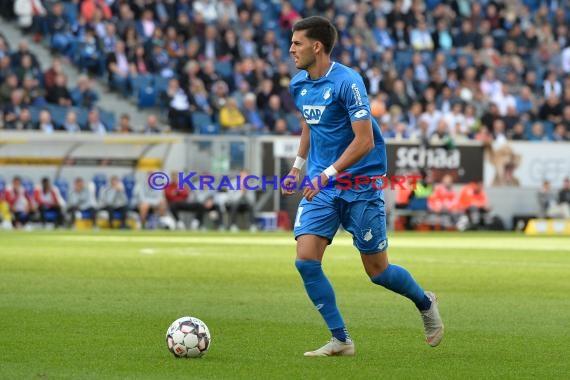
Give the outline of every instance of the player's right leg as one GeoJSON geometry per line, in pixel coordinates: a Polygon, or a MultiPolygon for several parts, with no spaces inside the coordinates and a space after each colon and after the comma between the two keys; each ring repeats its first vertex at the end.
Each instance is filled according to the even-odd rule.
{"type": "Polygon", "coordinates": [[[304,198],[299,207],[295,223],[295,235],[297,242],[297,255],[295,264],[302,278],[307,294],[325,321],[332,335],[331,340],[322,347],[313,351],[306,352],[304,356],[341,356],[354,355],[354,345],[347,332],[344,321],[336,304],[336,297],[333,289],[322,269],[321,262],[326,248],[336,233],[339,223],[333,203],[327,196],[321,193],[309,203],[304,198]]]}
{"type": "Polygon", "coordinates": [[[328,243],[328,239],[314,235],[303,235],[298,237],[297,242],[297,258],[295,264],[303,280],[308,295],[316,308],[321,314],[333,336],[329,342],[322,347],[313,351],[306,352],[304,356],[339,356],[354,355],[354,345],[347,332],[344,321],[336,304],[336,300],[334,291],[330,283],[324,273],[321,266],[321,261],[325,250],[328,243]]]}

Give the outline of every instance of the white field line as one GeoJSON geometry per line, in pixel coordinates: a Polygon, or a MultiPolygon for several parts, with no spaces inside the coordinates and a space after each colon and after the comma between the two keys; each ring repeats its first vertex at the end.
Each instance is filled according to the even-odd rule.
{"type": "MultiPolygon", "coordinates": [[[[474,239],[449,237],[436,238],[408,237],[393,238],[389,240],[390,248],[415,248],[423,250],[435,249],[440,250],[451,250],[455,249],[470,250],[485,250],[490,249],[522,251],[536,251],[537,253],[545,251],[559,251],[570,252],[570,239],[558,237],[537,239],[520,237],[521,238],[478,238],[474,236],[474,239]]],[[[223,245],[234,246],[238,245],[253,246],[287,246],[294,247],[295,243],[293,237],[257,236],[253,237],[227,236],[171,236],[61,236],[54,235],[38,237],[38,240],[63,241],[83,243],[138,243],[147,245],[156,244],[223,245]]],[[[352,245],[352,239],[347,235],[334,238],[333,246],[347,247],[352,245]]]]}

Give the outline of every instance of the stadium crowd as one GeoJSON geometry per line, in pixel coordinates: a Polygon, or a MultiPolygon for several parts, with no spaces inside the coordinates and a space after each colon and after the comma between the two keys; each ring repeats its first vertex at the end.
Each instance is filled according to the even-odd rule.
{"type": "Polygon", "coordinates": [[[172,130],[199,133],[294,134],[299,133],[299,117],[288,92],[288,84],[295,70],[287,56],[292,24],[301,17],[319,14],[333,19],[339,31],[339,44],[333,53],[334,59],[359,71],[369,91],[372,115],[379,121],[386,137],[432,141],[472,139],[484,141],[502,140],[565,141],[570,140],[570,9],[556,0],[394,0],[307,0],[281,1],[183,0],[161,1],[137,0],[77,0],[67,1],[32,0],[1,0],[4,18],[16,18],[22,29],[36,41],[45,40],[56,58],[45,72],[23,42],[13,50],[6,39],[0,38],[0,89],[3,114],[0,127],[6,129],[91,130],[97,133],[132,130],[125,115],[122,127],[105,124],[96,108],[98,94],[89,91],[89,80],[100,80],[142,107],[150,106],[166,117],[172,130]],[[58,68],[63,63],[72,62],[86,74],[78,88],[68,89],[65,75],[58,68]],[[71,105],[81,107],[81,117],[61,110],[71,105]],[[34,105],[34,112],[25,111],[34,105]]]}
{"type": "Polygon", "coordinates": [[[244,186],[243,180],[249,173],[243,169],[239,174],[242,182],[237,186],[238,178],[234,179],[231,187],[222,191],[204,189],[190,190],[187,186],[180,190],[176,180],[178,173],[172,173],[172,180],[163,191],[155,190],[146,185],[146,181],[136,182],[133,176],[124,177],[97,175],[90,181],[78,176],[71,185],[61,178],[53,181],[45,176],[37,186],[27,178],[15,175],[9,184],[0,176],[0,228],[44,228],[48,227],[93,228],[138,228],[153,229],[157,228],[180,229],[211,229],[236,231],[240,229],[258,230],[254,210],[255,194],[244,186]],[[187,212],[187,218],[182,214],[187,212]],[[88,222],[78,224],[78,221],[88,222]]]}

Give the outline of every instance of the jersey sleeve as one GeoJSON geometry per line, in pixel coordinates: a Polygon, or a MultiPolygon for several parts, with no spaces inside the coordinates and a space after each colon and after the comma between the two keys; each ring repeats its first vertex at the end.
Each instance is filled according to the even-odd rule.
{"type": "Polygon", "coordinates": [[[354,73],[352,75],[348,76],[341,82],[340,95],[340,99],[344,106],[348,112],[351,122],[370,119],[370,108],[369,101],[366,89],[362,80],[358,74],[354,73]]]}

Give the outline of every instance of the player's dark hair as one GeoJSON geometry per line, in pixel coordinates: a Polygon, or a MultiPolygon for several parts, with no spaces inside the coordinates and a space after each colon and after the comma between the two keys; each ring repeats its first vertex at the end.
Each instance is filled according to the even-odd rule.
{"type": "Polygon", "coordinates": [[[325,53],[329,54],[332,50],[337,38],[337,31],[334,25],[326,18],[319,16],[310,16],[312,17],[305,18],[295,23],[293,27],[293,32],[298,31],[306,31],[306,37],[320,42],[323,44],[325,53]]]}

